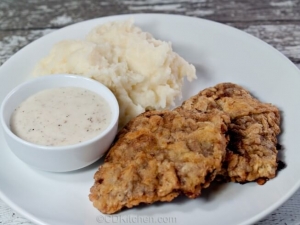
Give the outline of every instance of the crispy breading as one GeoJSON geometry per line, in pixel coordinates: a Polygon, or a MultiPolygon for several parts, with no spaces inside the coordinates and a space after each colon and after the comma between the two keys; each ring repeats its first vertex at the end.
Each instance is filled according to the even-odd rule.
{"type": "Polygon", "coordinates": [[[278,108],[270,104],[261,102],[255,98],[245,89],[238,85],[230,83],[222,83],[211,88],[207,88],[183,103],[181,108],[188,109],[196,109],[204,112],[208,112],[212,110],[218,109],[226,113],[230,116],[231,120],[229,127],[229,132],[230,140],[227,151],[226,159],[221,174],[225,176],[231,181],[244,183],[250,181],[256,181],[262,185],[267,180],[275,177],[277,169],[277,136],[280,132],[280,114],[278,108]]]}
{"type": "Polygon", "coordinates": [[[224,113],[218,110],[213,110],[208,113],[200,113],[195,110],[187,110],[179,109],[176,111],[149,111],[142,114],[135,118],[120,131],[116,138],[116,140],[106,157],[105,162],[94,175],[95,183],[91,190],[89,197],[95,207],[104,213],[111,214],[116,212],[125,207],[130,208],[141,203],[152,203],[158,201],[170,201],[181,193],[191,198],[195,198],[201,193],[201,189],[208,187],[211,182],[222,167],[222,163],[225,158],[228,139],[225,135],[227,131],[227,125],[230,121],[229,117],[224,113]]]}

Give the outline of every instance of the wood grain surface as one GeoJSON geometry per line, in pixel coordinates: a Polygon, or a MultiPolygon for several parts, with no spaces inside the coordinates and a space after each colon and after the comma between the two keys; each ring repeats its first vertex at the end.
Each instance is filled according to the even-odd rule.
{"type": "MultiPolygon", "coordinates": [[[[134,13],[165,13],[178,14],[203,18],[219,22],[235,27],[253,35],[265,41],[283,53],[300,68],[300,0],[227,0],[148,0],[144,1],[140,0],[108,0],[98,1],[86,0],[82,1],[78,0],[67,0],[63,1],[53,0],[0,0],[0,65],[20,49],[29,43],[44,35],[67,25],[86,20],[110,15],[134,13]]],[[[264,219],[257,223],[257,225],[300,225],[300,191],[299,191],[281,207],[264,219]]],[[[0,200],[0,224],[25,225],[33,224],[17,214],[13,211],[4,203],[0,200]]]]}

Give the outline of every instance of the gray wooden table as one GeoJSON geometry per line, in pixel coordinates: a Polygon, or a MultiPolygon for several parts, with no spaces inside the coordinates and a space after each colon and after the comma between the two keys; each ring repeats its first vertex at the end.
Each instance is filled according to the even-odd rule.
{"type": "MultiPolygon", "coordinates": [[[[84,0],[86,1],[74,0],[59,1],[57,0],[0,0],[0,65],[20,49],[34,40],[46,34],[56,30],[64,26],[89,19],[111,15],[133,13],[166,13],[179,14],[204,18],[216,21],[238,28],[259,38],[272,45],[284,54],[300,68],[300,0],[239,0],[155,0],[106,0],[100,1],[84,0]]],[[[297,191],[285,204],[268,216],[255,225],[300,225],[300,191],[297,191]]],[[[25,225],[33,224],[21,216],[18,215],[0,199],[0,224],[25,225]]]]}

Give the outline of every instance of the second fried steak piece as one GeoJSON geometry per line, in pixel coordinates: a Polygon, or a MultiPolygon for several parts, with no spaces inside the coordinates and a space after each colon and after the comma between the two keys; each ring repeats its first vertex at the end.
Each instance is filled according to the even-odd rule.
{"type": "Polygon", "coordinates": [[[225,135],[229,121],[229,117],[225,114],[217,110],[209,113],[200,113],[195,110],[191,111],[182,109],[177,111],[149,111],[142,114],[135,118],[126,126],[119,133],[114,144],[106,157],[105,162],[94,175],[95,183],[89,196],[94,206],[104,213],[111,214],[116,212],[125,207],[130,208],[141,203],[152,203],[156,201],[170,201],[182,192],[190,198],[196,198],[200,193],[202,188],[208,187],[211,181],[221,169],[226,152],[227,140],[225,135]]]}
{"type": "Polygon", "coordinates": [[[231,120],[229,127],[230,141],[228,145],[228,149],[224,166],[223,175],[231,181],[240,182],[256,181],[262,185],[267,180],[275,177],[277,169],[277,136],[280,132],[280,117],[279,110],[271,104],[263,103],[251,96],[251,94],[240,86],[230,83],[221,83],[212,88],[208,88],[202,91],[197,95],[184,102],[181,108],[190,109],[197,109],[206,112],[217,108],[230,116],[231,120]]]}

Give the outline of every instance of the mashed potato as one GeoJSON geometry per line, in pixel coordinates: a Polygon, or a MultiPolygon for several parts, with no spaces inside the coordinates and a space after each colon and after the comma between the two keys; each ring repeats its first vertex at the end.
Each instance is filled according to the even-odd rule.
{"type": "Polygon", "coordinates": [[[133,25],[132,20],[118,22],[111,22],[94,28],[87,36],[85,40],[67,40],[59,42],[54,46],[49,55],[40,61],[36,66],[33,72],[34,76],[38,76],[61,73],[68,73],[80,75],[95,79],[108,87],[115,95],[118,100],[120,107],[120,126],[124,125],[132,118],[145,111],[146,108],[162,109],[172,106],[176,97],[181,97],[181,90],[184,76],[190,81],[196,78],[194,66],[188,63],[172,50],[171,44],[166,42],[154,39],[151,34],[144,32],[139,28],[133,25]]]}

